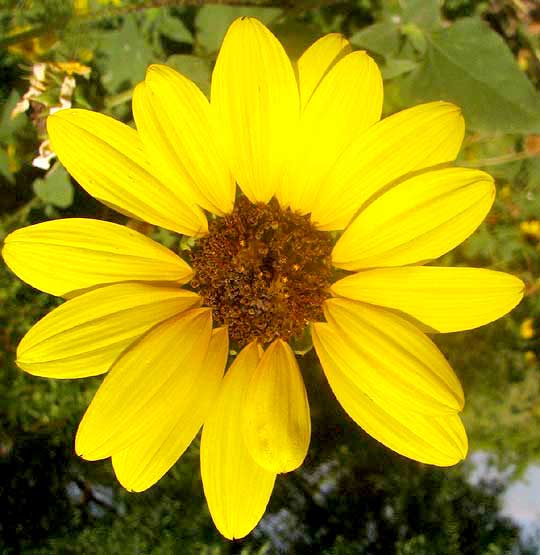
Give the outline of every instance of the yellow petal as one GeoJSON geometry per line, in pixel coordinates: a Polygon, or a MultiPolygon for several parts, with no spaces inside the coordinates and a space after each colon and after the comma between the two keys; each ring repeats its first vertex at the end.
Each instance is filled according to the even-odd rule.
{"type": "Polygon", "coordinates": [[[152,165],[161,177],[163,182],[182,191],[183,198],[189,199],[215,214],[223,215],[232,211],[234,203],[235,185],[233,178],[216,142],[216,135],[210,119],[210,105],[207,99],[194,83],[171,68],[163,65],[153,65],[148,68],[145,82],[138,85],[135,91],[133,101],[133,111],[138,131],[152,165]]]}
{"type": "Polygon", "coordinates": [[[364,52],[354,52],[339,60],[328,72],[312,95],[302,114],[298,133],[291,150],[291,159],[287,166],[278,196],[280,203],[306,214],[312,210],[316,195],[325,181],[326,177],[342,153],[355,137],[380,119],[383,95],[381,74],[375,62],[364,52]]]}
{"type": "Polygon", "coordinates": [[[466,434],[458,414],[454,413],[437,416],[423,415],[417,412],[409,411],[399,404],[378,404],[353,380],[342,371],[340,364],[326,349],[326,344],[321,341],[320,334],[329,324],[316,323],[313,327],[313,337],[317,352],[326,376],[337,399],[352,419],[373,437],[391,449],[405,456],[418,461],[439,466],[450,466],[465,458],[468,447],[466,434]]]}
{"type": "Polygon", "coordinates": [[[96,460],[106,458],[127,448],[138,440],[154,433],[161,427],[163,420],[170,419],[177,411],[186,395],[186,384],[196,383],[202,363],[206,355],[211,334],[211,313],[209,308],[192,309],[175,318],[170,319],[154,327],[139,341],[123,353],[106,376],[80,423],[76,438],[75,447],[77,454],[88,460],[96,460]]]}
{"type": "Polygon", "coordinates": [[[180,382],[174,386],[180,394],[175,400],[175,411],[168,413],[166,418],[158,422],[152,432],[147,434],[123,451],[113,455],[112,460],[114,470],[118,480],[127,490],[140,492],[147,489],[157,482],[174,465],[198,433],[218,394],[228,356],[228,335],[225,327],[214,330],[205,359],[199,368],[191,366],[178,373],[174,380],[180,382]]]}
{"type": "Polygon", "coordinates": [[[384,407],[398,405],[409,411],[437,415],[455,412],[463,408],[463,393],[460,383],[444,357],[429,338],[410,323],[388,311],[344,299],[331,299],[325,302],[325,313],[330,324],[321,329],[318,336],[319,342],[332,357],[342,372],[369,396],[375,402],[384,407]]]}
{"type": "Polygon", "coordinates": [[[299,102],[297,84],[291,64],[282,46],[264,25],[254,18],[243,17],[234,21],[229,28],[218,56],[212,78],[211,102],[217,124],[222,133],[227,155],[237,182],[251,202],[268,202],[275,192],[280,179],[291,139],[291,131],[295,129],[299,115],[299,102]]]}
{"type": "Polygon", "coordinates": [[[368,129],[357,138],[342,155],[327,177],[313,207],[312,220],[322,230],[343,229],[362,205],[371,197],[393,181],[411,172],[454,160],[460,148],[464,133],[464,122],[457,106],[444,102],[432,102],[404,110],[385,119],[368,129]]]}
{"type": "Polygon", "coordinates": [[[321,81],[330,69],[344,56],[353,50],[348,40],[342,35],[338,33],[331,33],[322,37],[312,44],[302,55],[299,59],[297,64],[298,82],[300,95],[301,107],[304,108],[321,81]]]}
{"type": "Polygon", "coordinates": [[[5,262],[22,280],[43,291],[58,296],[66,296],[91,287],[123,281],[147,281],[187,283],[194,273],[185,262],[168,249],[134,230],[112,223],[90,219],[72,218],[45,222],[17,230],[6,237],[2,252],[5,262]]]}
{"type": "Polygon", "coordinates": [[[23,370],[35,375],[57,378],[75,378],[96,375],[106,372],[125,349],[155,325],[201,303],[200,296],[176,287],[161,287],[140,283],[124,283],[104,287],[87,293],[68,301],[51,312],[33,326],[20,342],[17,351],[17,363],[23,370]]]}
{"type": "Polygon", "coordinates": [[[249,382],[256,370],[261,354],[257,343],[253,342],[243,349],[225,375],[220,393],[204,425],[201,442],[201,472],[205,494],[211,515],[218,530],[229,539],[243,538],[254,528],[263,516],[273,488],[276,475],[263,469],[251,458],[244,441],[242,430],[243,406],[249,382]]]}
{"type": "Polygon", "coordinates": [[[406,180],[383,194],[363,210],[347,229],[337,243],[332,254],[332,261],[335,266],[349,270],[357,270],[370,267],[393,266],[424,262],[441,256],[462,242],[478,227],[489,211],[494,201],[495,189],[492,177],[478,170],[455,168],[448,168],[428,172],[406,180]]]}
{"type": "Polygon", "coordinates": [[[70,109],[57,112],[47,119],[47,128],[53,149],[65,167],[87,192],[105,204],[123,213],[183,234],[198,236],[206,232],[207,223],[203,213],[196,206],[187,204],[179,194],[167,187],[155,177],[147,161],[143,146],[136,131],[124,124],[102,114],[80,109],[70,109]]]}
{"type": "Polygon", "coordinates": [[[272,343],[263,356],[250,382],[245,402],[243,427],[245,440],[250,454],[259,465],[271,472],[280,473],[292,471],[301,465],[308,451],[311,430],[309,406],[304,383],[294,353],[288,344],[279,339],[272,343]]]}
{"type": "Polygon", "coordinates": [[[483,269],[421,266],[421,267],[383,268],[363,271],[338,281],[332,285],[332,292],[337,295],[405,312],[433,331],[442,332],[451,332],[470,329],[492,322],[512,310],[520,301],[523,296],[524,285],[521,280],[509,274],[483,269]]]}

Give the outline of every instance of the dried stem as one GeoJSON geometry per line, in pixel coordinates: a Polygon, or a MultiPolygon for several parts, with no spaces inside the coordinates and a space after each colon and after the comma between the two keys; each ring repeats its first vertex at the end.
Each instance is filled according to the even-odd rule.
{"type": "Polygon", "coordinates": [[[526,152],[517,152],[490,158],[478,159],[469,161],[461,160],[458,164],[463,167],[478,168],[500,165],[513,162],[533,158],[540,157],[540,153],[536,152],[532,153],[526,152]]]}
{"type": "MultiPolygon", "coordinates": [[[[146,2],[129,6],[111,7],[102,9],[98,11],[85,14],[79,14],[76,16],[78,25],[88,25],[100,20],[122,16],[130,13],[142,11],[153,8],[168,7],[215,5],[241,6],[252,7],[273,7],[292,8],[296,7],[294,0],[151,0],[146,2]]],[[[49,22],[47,25],[38,25],[26,30],[8,35],[0,40],[0,48],[5,48],[11,45],[27,40],[38,37],[51,31],[51,26],[49,22]]],[[[58,21],[57,28],[63,28],[70,19],[63,19],[58,21]]]]}

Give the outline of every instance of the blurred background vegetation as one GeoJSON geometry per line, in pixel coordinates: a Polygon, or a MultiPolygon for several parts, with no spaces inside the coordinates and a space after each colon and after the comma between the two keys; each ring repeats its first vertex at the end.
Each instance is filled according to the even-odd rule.
{"type": "MultiPolygon", "coordinates": [[[[492,212],[477,233],[441,263],[487,267],[518,274],[527,285],[525,300],[509,317],[475,331],[434,337],[464,383],[467,403],[464,415],[472,449],[467,462],[447,470],[411,462],[387,450],[352,424],[333,398],[311,351],[301,361],[312,403],[313,437],[308,459],[301,470],[279,478],[266,517],[248,539],[227,543],[214,529],[203,498],[198,467],[198,440],[160,483],[144,494],[128,494],[116,483],[109,461],[90,463],[79,460],[72,451],[75,428],[101,379],[54,381],[28,376],[14,366],[16,344],[31,325],[60,301],[25,286],[0,263],[0,554],[157,554],[305,554],[490,555],[540,553],[539,528],[533,525],[540,508],[526,502],[540,498],[540,146],[540,3],[536,0],[416,0],[236,1],[220,2],[151,0],[0,0],[0,238],[18,227],[58,217],[83,216],[122,222],[126,221],[89,197],[61,168],[48,144],[44,122],[50,111],[67,106],[90,108],[132,123],[130,101],[133,88],[152,61],[166,62],[192,78],[207,93],[215,56],[228,24],[239,15],[252,14],[270,26],[294,60],[311,41],[325,33],[339,31],[348,36],[355,47],[367,50],[380,63],[385,81],[385,115],[428,99],[447,99],[463,107],[468,129],[459,164],[486,169],[497,178],[498,196],[492,212]],[[525,508],[512,508],[508,495],[524,476],[534,477],[520,500],[525,508]]],[[[127,222],[175,249],[179,240],[163,231],[127,222]]]]}

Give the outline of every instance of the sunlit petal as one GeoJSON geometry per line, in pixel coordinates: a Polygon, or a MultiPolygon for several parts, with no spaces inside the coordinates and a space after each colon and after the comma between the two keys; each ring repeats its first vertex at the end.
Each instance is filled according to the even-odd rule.
{"type": "Polygon", "coordinates": [[[337,242],[332,254],[332,261],[335,266],[349,270],[357,270],[370,267],[395,266],[422,262],[439,257],[464,241],[481,223],[492,206],[495,195],[493,179],[486,173],[471,169],[449,168],[425,173],[404,181],[381,196],[360,213],[337,242]]]}
{"type": "Polygon", "coordinates": [[[210,414],[204,424],[201,442],[201,472],[205,494],[211,515],[218,530],[229,539],[243,538],[255,527],[263,515],[272,492],[276,475],[262,468],[253,460],[246,447],[242,431],[243,407],[248,386],[255,372],[261,356],[260,347],[254,342],[243,349],[225,375],[220,393],[210,414]]]}
{"type": "Polygon", "coordinates": [[[433,331],[448,332],[470,329],[486,324],[503,316],[515,307],[523,297],[524,285],[521,280],[509,274],[485,269],[450,267],[417,266],[419,267],[385,268],[362,271],[342,279],[332,285],[332,292],[337,295],[401,311],[408,314],[433,331]]]}
{"type": "Polygon", "coordinates": [[[231,212],[234,204],[235,183],[216,140],[216,134],[211,122],[210,104],[204,95],[193,82],[167,66],[154,64],[148,68],[145,82],[137,86],[133,100],[133,110],[138,131],[153,166],[164,182],[181,190],[183,197],[218,215],[231,212]]]}
{"type": "Polygon", "coordinates": [[[69,172],[89,194],[120,212],[183,234],[196,236],[207,232],[207,223],[203,213],[196,206],[186,203],[180,195],[157,179],[147,161],[143,146],[136,131],[124,124],[100,113],[77,109],[60,110],[47,119],[47,128],[53,149],[69,172]]]}
{"type": "Polygon", "coordinates": [[[206,355],[211,334],[211,311],[207,308],[191,310],[175,318],[170,319],[154,327],[139,341],[125,352],[117,361],[98,390],[79,426],[75,444],[76,452],[88,461],[106,458],[127,448],[132,444],[148,435],[153,435],[161,428],[163,420],[170,419],[172,414],[176,414],[180,403],[191,387],[196,387],[199,370],[206,355]]]}
{"type": "Polygon", "coordinates": [[[325,313],[330,324],[319,331],[319,341],[333,358],[343,372],[375,402],[383,406],[399,405],[408,411],[437,415],[456,412],[463,407],[463,393],[460,383],[444,357],[429,338],[407,321],[388,311],[345,299],[330,299],[325,304],[325,313]]]}
{"type": "Polygon", "coordinates": [[[337,399],[352,419],[373,437],[391,449],[414,460],[439,466],[451,466],[464,459],[467,453],[468,445],[466,434],[458,414],[452,413],[437,416],[425,415],[409,410],[398,404],[378,404],[353,380],[341,369],[340,364],[326,349],[326,345],[320,341],[319,333],[329,325],[318,323],[314,325],[313,336],[318,355],[329,383],[337,399]]]}
{"type": "Polygon", "coordinates": [[[351,52],[352,48],[348,40],[342,35],[338,33],[331,33],[322,37],[316,41],[302,54],[297,63],[298,84],[299,86],[301,106],[303,108],[307,105],[313,93],[317,88],[321,81],[332,67],[344,56],[351,52]]]}
{"type": "Polygon", "coordinates": [[[258,464],[269,471],[277,473],[290,472],[301,465],[308,451],[311,432],[309,406],[305,386],[294,353],[288,344],[278,339],[271,344],[264,354],[249,384],[244,409],[244,435],[249,452],[258,464]]]}
{"type": "Polygon", "coordinates": [[[290,156],[279,191],[278,198],[281,204],[305,214],[311,211],[318,191],[324,185],[326,177],[342,153],[355,137],[380,119],[383,95],[381,74],[375,62],[364,52],[354,52],[342,58],[328,71],[311,97],[302,114],[297,136],[291,149],[290,156]]]}
{"type": "Polygon", "coordinates": [[[175,315],[200,304],[201,300],[197,294],[174,287],[159,287],[141,283],[124,283],[104,287],[87,293],[68,301],[51,312],[33,326],[20,342],[17,351],[17,364],[24,370],[35,375],[56,378],[75,378],[96,375],[106,372],[125,349],[155,325],[175,315]]]}
{"type": "Polygon", "coordinates": [[[89,219],[72,218],[44,222],[17,230],[6,237],[2,253],[7,264],[22,280],[43,291],[60,296],[68,296],[75,292],[99,285],[125,281],[142,281],[186,283],[193,275],[191,268],[173,252],[132,229],[112,223],[89,219]]]}
{"type": "Polygon", "coordinates": [[[147,434],[123,451],[113,455],[112,460],[114,471],[120,483],[127,489],[133,491],[142,491],[148,489],[165,474],[185,451],[200,429],[218,394],[228,355],[228,337],[226,327],[214,330],[205,359],[199,368],[189,365],[174,377],[179,382],[174,386],[180,394],[175,400],[175,410],[167,413],[166,417],[156,423],[152,433],[147,434]]]}
{"type": "Polygon", "coordinates": [[[268,202],[275,192],[280,180],[292,137],[291,133],[296,127],[299,114],[299,98],[297,85],[292,66],[282,46],[264,25],[254,18],[244,17],[238,19],[229,27],[218,56],[212,78],[211,102],[216,122],[223,137],[227,155],[237,182],[251,202],[268,202]]]}
{"type": "Polygon", "coordinates": [[[404,110],[380,121],[362,133],[350,145],[327,176],[314,204],[311,218],[318,228],[325,230],[343,229],[362,205],[369,199],[393,181],[411,172],[454,160],[459,151],[464,133],[464,122],[458,107],[445,102],[432,102],[404,110]]]}

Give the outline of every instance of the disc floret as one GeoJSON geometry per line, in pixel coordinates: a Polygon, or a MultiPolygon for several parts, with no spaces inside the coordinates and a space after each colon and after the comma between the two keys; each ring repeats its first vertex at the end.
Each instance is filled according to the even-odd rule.
{"type": "Polygon", "coordinates": [[[266,345],[278,337],[286,341],[301,335],[308,322],[322,320],[322,303],[328,297],[332,271],[331,258],[332,241],[328,234],[315,229],[307,217],[283,208],[274,200],[267,204],[253,204],[244,197],[240,197],[232,214],[210,222],[208,235],[199,240],[191,255],[191,262],[196,274],[190,285],[202,296],[205,305],[212,307],[215,324],[228,326],[231,340],[242,346],[255,339],[266,345]]]}

